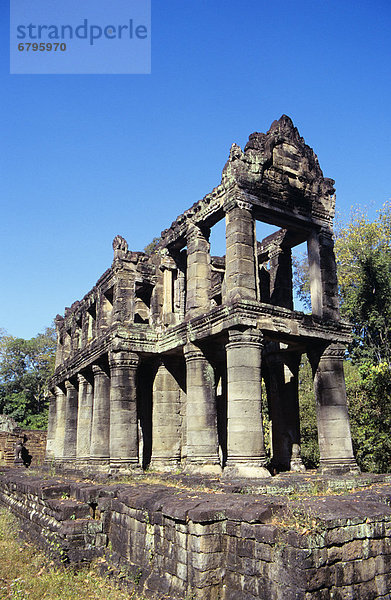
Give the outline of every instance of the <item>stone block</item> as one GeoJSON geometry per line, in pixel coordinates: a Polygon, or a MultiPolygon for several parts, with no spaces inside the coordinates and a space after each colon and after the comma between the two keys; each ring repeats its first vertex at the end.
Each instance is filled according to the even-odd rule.
{"type": "Polygon", "coordinates": [[[192,552],[197,552],[207,554],[209,553],[222,552],[223,546],[223,541],[221,535],[204,535],[202,536],[189,536],[189,550],[192,552]]]}

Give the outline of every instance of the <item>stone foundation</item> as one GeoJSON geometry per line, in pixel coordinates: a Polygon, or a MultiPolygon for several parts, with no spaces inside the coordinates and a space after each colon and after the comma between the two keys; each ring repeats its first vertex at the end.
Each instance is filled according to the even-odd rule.
{"type": "MultiPolygon", "coordinates": [[[[269,493],[232,493],[219,484],[214,492],[166,485],[128,484],[95,484],[59,478],[31,476],[15,471],[3,472],[0,476],[0,502],[19,518],[23,533],[63,562],[82,563],[98,558],[103,566],[126,584],[136,588],[150,598],[210,600],[273,600],[390,599],[391,581],[391,483],[379,482],[358,491],[337,495],[297,495],[292,497],[269,493]]],[[[276,491],[289,488],[289,480],[273,479],[276,491]]],[[[312,486],[309,477],[297,476],[305,487],[312,486]]],[[[357,477],[356,486],[366,482],[357,477]]]]}

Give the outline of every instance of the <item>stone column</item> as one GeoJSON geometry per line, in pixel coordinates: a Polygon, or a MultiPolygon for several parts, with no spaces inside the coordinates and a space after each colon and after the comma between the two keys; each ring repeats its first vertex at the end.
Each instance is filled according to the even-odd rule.
{"type": "Polygon", "coordinates": [[[171,325],[175,323],[175,302],[179,298],[175,298],[174,287],[175,278],[174,273],[178,269],[174,259],[165,247],[160,253],[162,257],[160,268],[162,272],[162,293],[163,297],[162,312],[162,320],[165,325],[171,325]]]}
{"type": "Polygon", "coordinates": [[[93,403],[94,393],[92,383],[86,378],[86,374],[82,374],[78,374],[79,390],[78,398],[79,402],[78,412],[77,433],[76,455],[78,459],[85,460],[90,458],[91,428],[93,415],[93,403]]]}
{"type": "Polygon", "coordinates": [[[231,330],[229,334],[229,341],[226,346],[227,362],[227,393],[228,401],[227,414],[227,460],[225,473],[233,476],[256,477],[271,476],[265,468],[266,459],[264,443],[261,408],[261,367],[262,335],[258,330],[245,331],[231,330]]]}
{"type": "Polygon", "coordinates": [[[181,458],[181,387],[177,380],[178,376],[178,369],[175,360],[165,357],[160,361],[153,385],[152,439],[152,452],[151,467],[160,470],[167,470],[178,464],[181,458]]]}
{"type": "Polygon", "coordinates": [[[56,425],[57,399],[54,391],[50,394],[49,401],[49,408],[48,421],[47,438],[45,458],[45,462],[50,462],[56,458],[56,425]]]}
{"type": "Polygon", "coordinates": [[[320,465],[319,470],[323,473],[331,473],[340,474],[346,472],[360,472],[353,455],[350,426],[347,407],[346,390],[343,368],[344,348],[339,345],[331,345],[318,351],[309,352],[309,356],[314,374],[314,386],[317,410],[318,437],[320,454],[320,465]]]}
{"type": "Polygon", "coordinates": [[[256,238],[255,235],[255,223],[252,214],[252,207],[250,203],[244,202],[239,200],[228,203],[225,208],[226,214],[226,266],[225,279],[226,301],[239,300],[257,300],[257,285],[256,272],[255,249],[256,238]]]}
{"type": "Polygon", "coordinates": [[[300,440],[300,424],[298,390],[298,375],[300,364],[301,354],[293,351],[281,351],[281,344],[272,344],[268,344],[266,359],[268,370],[267,387],[272,425],[272,464],[278,470],[306,471],[301,459],[300,440]]]}
{"type": "Polygon", "coordinates": [[[312,231],[307,243],[308,249],[311,301],[313,314],[328,319],[339,320],[339,309],[338,290],[333,240],[331,230],[324,229],[320,232],[312,231]]]}
{"type": "Polygon", "coordinates": [[[66,403],[65,388],[56,386],[54,392],[56,399],[56,419],[55,424],[54,447],[54,455],[56,460],[62,460],[64,453],[65,423],[66,425],[66,403]]]}
{"type": "Polygon", "coordinates": [[[110,434],[110,380],[106,372],[101,366],[96,364],[92,366],[94,377],[94,393],[93,414],[91,432],[91,440],[90,459],[95,462],[104,464],[108,463],[110,450],[109,446],[110,434]]]}
{"type": "Polygon", "coordinates": [[[64,460],[74,460],[76,456],[77,425],[78,411],[78,391],[76,381],[67,380],[65,383],[66,392],[65,405],[65,424],[64,447],[64,452],[63,456],[64,460]]]}
{"type": "Polygon", "coordinates": [[[209,293],[211,286],[211,275],[210,252],[209,235],[211,230],[201,228],[196,225],[192,224],[188,227],[187,240],[187,284],[186,309],[187,315],[191,318],[209,311],[210,305],[209,293]]]}
{"type": "Polygon", "coordinates": [[[56,346],[55,365],[55,369],[63,362],[65,358],[64,353],[64,341],[63,337],[64,333],[64,318],[58,314],[55,319],[56,333],[57,342],[56,346]]]}
{"type": "Polygon", "coordinates": [[[139,362],[139,357],[136,353],[124,352],[110,352],[110,465],[115,468],[123,466],[132,467],[137,467],[139,463],[138,448],[139,448],[138,435],[137,406],[137,370],[139,362]]]}
{"type": "Polygon", "coordinates": [[[115,273],[115,279],[112,316],[112,323],[124,324],[134,322],[135,308],[135,280],[134,265],[126,263],[120,264],[118,262],[114,261],[113,265],[115,273]]]}
{"type": "Polygon", "coordinates": [[[184,353],[186,362],[187,388],[186,432],[187,454],[186,470],[195,473],[221,473],[221,468],[219,464],[218,451],[217,421],[214,376],[214,370],[200,349],[192,343],[188,343],[184,348],[184,353]]]}
{"type": "Polygon", "coordinates": [[[293,310],[293,286],[292,263],[292,257],[291,248],[278,245],[270,249],[270,300],[271,304],[293,310]]]}

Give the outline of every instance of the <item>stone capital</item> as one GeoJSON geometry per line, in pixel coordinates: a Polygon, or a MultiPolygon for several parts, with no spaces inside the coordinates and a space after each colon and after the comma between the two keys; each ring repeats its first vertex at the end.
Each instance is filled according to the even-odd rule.
{"type": "Polygon", "coordinates": [[[55,387],[53,391],[55,396],[57,397],[65,395],[64,394],[65,386],[62,382],[61,384],[55,387]]]}
{"type": "Polygon", "coordinates": [[[251,346],[263,347],[263,335],[261,331],[256,329],[249,329],[244,331],[233,329],[228,331],[229,341],[226,345],[226,348],[240,347],[251,346]]]}
{"type": "Polygon", "coordinates": [[[84,375],[82,373],[78,373],[77,376],[77,380],[78,378],[79,385],[82,384],[87,384],[88,382],[88,381],[84,375]]]}
{"type": "Polygon", "coordinates": [[[339,344],[331,344],[325,348],[320,357],[320,360],[328,360],[330,359],[343,361],[346,353],[346,348],[339,344]]]}
{"type": "Polygon", "coordinates": [[[204,240],[208,241],[209,239],[210,233],[210,229],[209,228],[200,226],[192,222],[190,222],[187,226],[187,231],[186,236],[187,240],[198,239],[204,240]]]}
{"type": "Polygon", "coordinates": [[[237,208],[251,212],[253,207],[251,203],[245,200],[235,198],[231,198],[233,199],[230,199],[224,203],[223,208],[224,212],[227,213],[236,208],[237,208]]]}
{"type": "Polygon", "coordinates": [[[109,359],[110,369],[137,369],[140,359],[139,355],[137,353],[129,352],[121,351],[123,352],[110,352],[109,359]]]}
{"type": "Polygon", "coordinates": [[[94,377],[107,377],[107,373],[106,372],[101,366],[97,364],[93,364],[92,366],[92,370],[94,377]]]}
{"type": "Polygon", "coordinates": [[[76,389],[74,383],[72,381],[68,380],[66,380],[65,383],[65,388],[67,392],[69,390],[72,391],[76,389]]]}
{"type": "Polygon", "coordinates": [[[279,256],[284,253],[287,249],[282,248],[280,244],[276,243],[272,243],[268,249],[269,257],[269,259],[273,259],[279,256]]]}
{"type": "Polygon", "coordinates": [[[319,233],[319,239],[322,244],[323,241],[330,242],[331,242],[333,237],[333,233],[331,229],[329,228],[322,228],[319,233]]]}
{"type": "Polygon", "coordinates": [[[199,347],[191,343],[187,343],[184,347],[183,349],[184,355],[186,362],[197,360],[205,360],[205,357],[203,353],[199,347]]]}

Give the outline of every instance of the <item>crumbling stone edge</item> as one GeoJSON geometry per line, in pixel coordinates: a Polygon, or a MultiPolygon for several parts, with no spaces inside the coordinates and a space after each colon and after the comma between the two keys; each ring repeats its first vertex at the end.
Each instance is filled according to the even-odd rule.
{"type": "Polygon", "coordinates": [[[9,508],[20,521],[22,534],[35,542],[55,558],[65,563],[80,564],[96,559],[117,578],[153,599],[236,600],[293,600],[355,598],[378,599],[390,598],[391,582],[391,485],[383,482],[350,494],[293,498],[258,494],[213,493],[152,484],[96,484],[86,481],[29,475],[20,471],[3,469],[0,474],[0,504],[9,508]]]}

